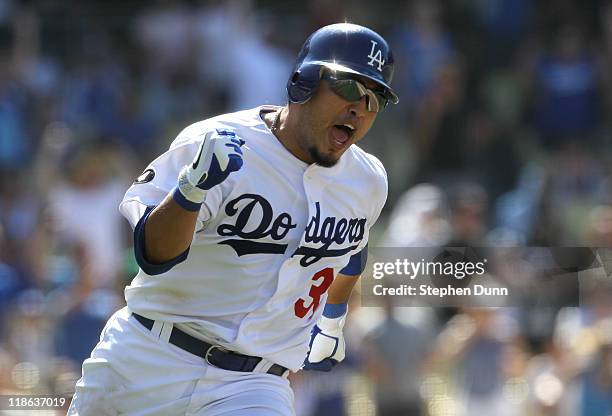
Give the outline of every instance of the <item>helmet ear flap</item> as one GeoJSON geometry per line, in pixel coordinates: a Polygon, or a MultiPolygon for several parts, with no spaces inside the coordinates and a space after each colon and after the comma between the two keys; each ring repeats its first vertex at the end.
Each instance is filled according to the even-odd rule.
{"type": "Polygon", "coordinates": [[[304,103],[310,99],[318,87],[320,79],[320,70],[322,68],[318,65],[310,65],[306,64],[296,69],[290,78],[287,84],[287,90],[289,101],[295,103],[304,103]]]}

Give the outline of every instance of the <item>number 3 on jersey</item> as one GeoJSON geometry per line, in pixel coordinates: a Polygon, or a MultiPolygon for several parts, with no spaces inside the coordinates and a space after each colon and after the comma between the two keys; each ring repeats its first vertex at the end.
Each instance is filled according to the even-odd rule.
{"type": "Polygon", "coordinates": [[[321,296],[326,292],[333,281],[334,277],[332,268],[325,268],[314,274],[312,278],[313,284],[310,289],[309,294],[311,299],[310,303],[306,306],[307,301],[301,298],[296,301],[294,305],[295,315],[303,319],[308,313],[310,311],[315,312],[319,305],[321,296]],[[318,285],[316,284],[320,281],[318,285]]]}

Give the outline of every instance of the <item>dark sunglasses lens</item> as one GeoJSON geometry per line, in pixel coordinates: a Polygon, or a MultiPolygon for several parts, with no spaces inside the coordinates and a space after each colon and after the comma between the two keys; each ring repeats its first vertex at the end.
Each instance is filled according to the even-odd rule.
{"type": "MultiPolygon", "coordinates": [[[[363,92],[367,90],[358,81],[351,79],[337,79],[329,77],[329,79],[332,90],[337,94],[348,101],[352,102],[359,101],[363,95],[363,92]]],[[[372,112],[379,112],[387,106],[389,100],[382,92],[376,91],[368,90],[368,110],[372,112]]]]}
{"type": "Polygon", "coordinates": [[[352,102],[360,100],[361,94],[359,90],[355,81],[348,79],[342,80],[337,80],[331,83],[332,90],[343,98],[347,100],[352,102]]]}

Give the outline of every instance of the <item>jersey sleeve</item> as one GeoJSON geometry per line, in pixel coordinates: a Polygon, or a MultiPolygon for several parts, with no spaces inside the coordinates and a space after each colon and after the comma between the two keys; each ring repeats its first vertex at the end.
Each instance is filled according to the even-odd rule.
{"type": "Polygon", "coordinates": [[[378,167],[377,172],[378,173],[376,182],[374,188],[373,194],[374,196],[373,201],[375,201],[373,205],[373,209],[369,223],[370,228],[374,225],[380,216],[386,202],[388,194],[388,183],[387,174],[385,169],[381,162],[377,159],[375,159],[377,163],[378,167]]]}
{"type": "MultiPolygon", "coordinates": [[[[133,229],[145,213],[148,207],[156,207],[176,186],[179,173],[184,166],[192,161],[203,138],[204,134],[196,134],[195,138],[186,135],[184,130],[177,138],[168,150],[149,164],[144,171],[134,182],[127,191],[119,207],[121,213],[129,222],[133,229]]],[[[207,194],[199,214],[196,226],[196,231],[200,230],[208,220],[216,215],[222,200],[220,187],[213,187],[207,194]]],[[[194,134],[193,130],[185,130],[189,133],[194,134]]]]}
{"type": "Polygon", "coordinates": [[[369,200],[372,201],[369,212],[370,213],[368,221],[369,229],[360,245],[359,251],[351,256],[346,266],[340,270],[341,274],[352,276],[356,276],[361,274],[365,268],[368,256],[369,231],[378,219],[386,202],[388,191],[388,184],[386,171],[380,161],[372,155],[368,155],[368,160],[370,168],[373,172],[370,184],[369,200]]]}
{"type": "Polygon", "coordinates": [[[368,254],[368,244],[366,243],[365,247],[357,253],[351,256],[348,263],[339,273],[350,276],[356,276],[361,274],[365,268],[367,262],[368,254]]]}

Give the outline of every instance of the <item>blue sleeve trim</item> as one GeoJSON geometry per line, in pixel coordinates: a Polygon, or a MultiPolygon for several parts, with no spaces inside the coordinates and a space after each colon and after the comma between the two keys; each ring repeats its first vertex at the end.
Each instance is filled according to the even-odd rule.
{"type": "Polygon", "coordinates": [[[168,271],[176,265],[182,262],[186,259],[189,252],[189,248],[175,258],[160,264],[154,264],[147,261],[145,257],[145,224],[150,214],[155,207],[150,205],[136,225],[134,231],[134,253],[137,262],[142,271],[149,275],[156,275],[164,273],[168,271]]]}
{"type": "Polygon", "coordinates": [[[361,274],[365,268],[367,262],[368,252],[368,244],[361,251],[351,256],[348,263],[339,273],[350,276],[356,276],[361,274]]]}
{"type": "Polygon", "coordinates": [[[327,303],[324,308],[323,312],[323,316],[331,319],[340,317],[346,314],[348,309],[348,303],[332,304],[327,303]]]}
{"type": "Polygon", "coordinates": [[[180,191],[177,186],[172,193],[173,200],[179,205],[186,210],[193,212],[199,211],[201,207],[202,203],[195,203],[186,199],[184,195],[180,191]]]}

